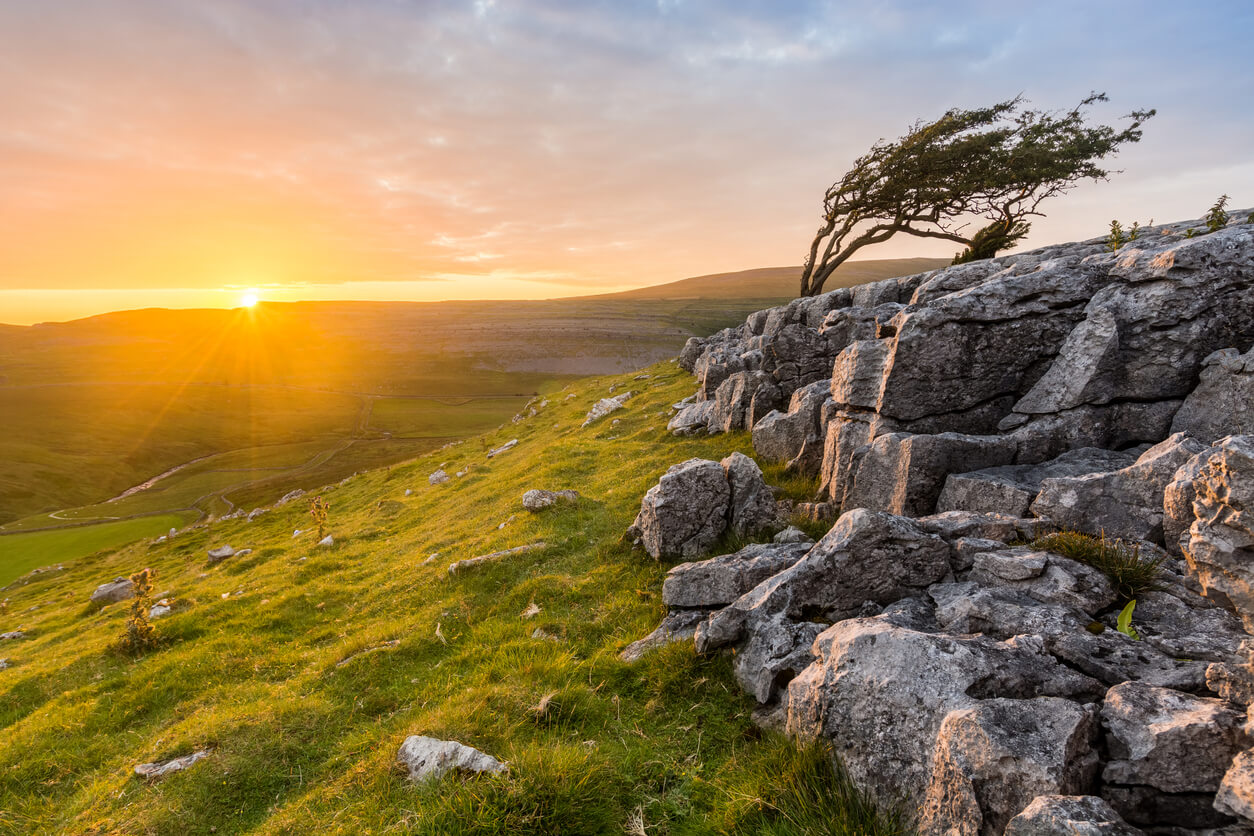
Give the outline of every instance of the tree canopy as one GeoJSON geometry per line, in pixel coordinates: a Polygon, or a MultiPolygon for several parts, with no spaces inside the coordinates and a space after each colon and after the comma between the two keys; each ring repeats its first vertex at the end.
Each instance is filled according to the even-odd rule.
{"type": "Polygon", "coordinates": [[[892,142],[878,140],[824,196],[823,224],[817,231],[802,269],[801,296],[817,295],[832,272],[861,247],[882,242],[899,233],[952,241],[966,246],[954,263],[992,256],[1024,237],[1030,228],[1027,218],[1044,214],[1038,210],[1044,200],[1066,192],[1085,179],[1104,180],[1112,173],[1098,164],[1124,144],[1140,141],[1143,123],[1155,114],[1154,110],[1133,111],[1122,130],[1112,126],[1086,124],[1086,111],[1092,104],[1108,101],[1104,93],[1092,93],[1069,111],[1027,110],[1022,96],[974,110],[952,109],[933,122],[916,122],[904,136],[892,142]],[[989,221],[984,227],[971,231],[972,217],[989,221]]]}

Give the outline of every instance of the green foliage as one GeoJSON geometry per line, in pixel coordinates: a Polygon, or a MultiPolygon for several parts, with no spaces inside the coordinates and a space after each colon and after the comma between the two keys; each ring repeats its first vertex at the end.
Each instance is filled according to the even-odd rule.
{"type": "MultiPolygon", "coordinates": [[[[1118,220],[1112,220],[1107,241],[1107,251],[1112,252],[1116,251],[1125,244],[1137,240],[1141,229],[1139,221],[1134,221],[1129,229],[1125,231],[1121,224],[1118,220]]],[[[1153,223],[1152,218],[1149,225],[1153,223]]]]}
{"type": "Polygon", "coordinates": [[[1132,599],[1143,593],[1159,589],[1162,557],[1142,557],[1138,545],[1129,545],[1120,540],[1108,541],[1104,535],[1098,537],[1074,531],[1064,531],[1035,538],[1030,544],[1034,548],[1055,553],[1065,557],[1085,563],[1103,572],[1114,586],[1122,601],[1132,599]]]}
{"type": "Polygon", "coordinates": [[[813,238],[803,266],[800,294],[806,296],[819,294],[831,273],[861,247],[882,243],[898,233],[957,242],[969,248],[956,259],[963,261],[990,256],[1021,239],[1028,231],[1027,217],[1042,216],[1040,205],[1047,199],[1065,193],[1084,179],[1106,179],[1111,172],[1098,163],[1124,144],[1140,141],[1143,123],[1154,115],[1154,110],[1132,112],[1126,129],[1086,124],[1086,108],[1107,100],[1104,94],[1092,93],[1071,110],[1055,112],[1024,109],[1022,97],[971,110],[953,109],[931,122],[917,122],[896,141],[878,140],[824,195],[823,222],[813,238]],[[965,232],[962,218],[982,217],[990,223],[974,234],[965,232]]]}
{"type": "Polygon", "coordinates": [[[1229,216],[1225,208],[1229,200],[1229,196],[1225,194],[1220,196],[1208,211],[1204,219],[1206,223],[1207,232],[1213,233],[1222,229],[1226,226],[1229,220],[1229,216]]]}
{"type": "Polygon", "coordinates": [[[800,745],[792,744],[777,748],[770,759],[737,776],[728,793],[716,832],[722,834],[757,834],[761,836],[899,836],[911,832],[907,818],[900,809],[880,810],[869,797],[857,788],[838,759],[820,742],[808,742],[800,745]]]}
{"type": "Polygon", "coordinates": [[[330,505],[322,496],[310,499],[310,512],[316,531],[317,540],[322,540],[325,536],[325,530],[328,523],[330,505]]]}
{"type": "Polygon", "coordinates": [[[1185,231],[1184,236],[1187,239],[1191,239],[1197,236],[1199,230],[1192,228],[1190,228],[1185,231]]]}
{"type": "Polygon", "coordinates": [[[1116,629],[1121,633],[1129,637],[1135,641],[1140,641],[1140,636],[1131,625],[1133,614],[1136,604],[1136,599],[1131,599],[1122,609],[1117,618],[1117,622],[1116,629]]]}
{"type": "Polygon", "coordinates": [[[152,582],[156,575],[155,571],[145,568],[129,577],[134,586],[135,593],[125,625],[125,631],[118,645],[122,652],[132,655],[139,655],[155,648],[158,642],[156,632],[148,617],[148,613],[151,606],[152,582]]]}

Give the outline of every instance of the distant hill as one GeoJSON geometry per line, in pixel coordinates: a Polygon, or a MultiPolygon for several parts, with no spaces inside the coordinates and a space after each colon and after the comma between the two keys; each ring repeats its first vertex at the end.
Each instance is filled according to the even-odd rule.
{"type": "MultiPolygon", "coordinates": [[[[798,294],[801,266],[759,268],[727,273],[705,275],[627,291],[584,298],[619,299],[646,299],[749,298],[792,299],[798,294]]],[[[845,262],[828,281],[824,290],[831,290],[883,279],[914,274],[947,266],[949,259],[927,258],[904,258],[845,262]]]]}

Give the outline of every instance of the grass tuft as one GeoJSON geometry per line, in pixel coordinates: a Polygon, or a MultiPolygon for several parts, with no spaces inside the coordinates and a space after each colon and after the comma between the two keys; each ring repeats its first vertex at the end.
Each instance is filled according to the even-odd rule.
{"type": "Polygon", "coordinates": [[[1033,548],[1051,552],[1089,565],[1103,572],[1115,587],[1121,603],[1133,599],[1144,593],[1160,589],[1162,556],[1143,557],[1138,545],[1125,543],[1121,540],[1109,540],[1103,535],[1099,537],[1075,531],[1063,531],[1038,537],[1030,543],[1033,548]]]}

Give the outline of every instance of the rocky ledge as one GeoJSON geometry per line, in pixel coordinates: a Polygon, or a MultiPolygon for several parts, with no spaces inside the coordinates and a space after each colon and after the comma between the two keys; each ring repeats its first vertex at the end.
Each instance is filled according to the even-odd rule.
{"type": "MultiPolygon", "coordinates": [[[[1098,239],[836,291],[754,314],[742,325],[687,344],[679,362],[698,377],[698,391],[678,407],[670,429],[679,434],[749,430],[758,456],[815,477],[821,500],[843,511],[824,537],[811,544],[797,532],[729,554],[673,567],[664,588],[668,619],[633,655],[664,641],[692,639],[701,653],[733,651],[736,679],[763,705],[758,716],[798,737],[824,737],[864,788],[915,811],[922,834],[1254,832],[1254,512],[1254,225],[1236,222],[1215,233],[1186,237],[1187,223],[1156,228],[1113,253],[1098,239]],[[1049,537],[1059,529],[1102,537],[1049,537]]],[[[691,461],[673,467],[647,495],[631,534],[656,557],[699,558],[729,529],[743,534],[784,527],[752,460],[691,461]]]]}

